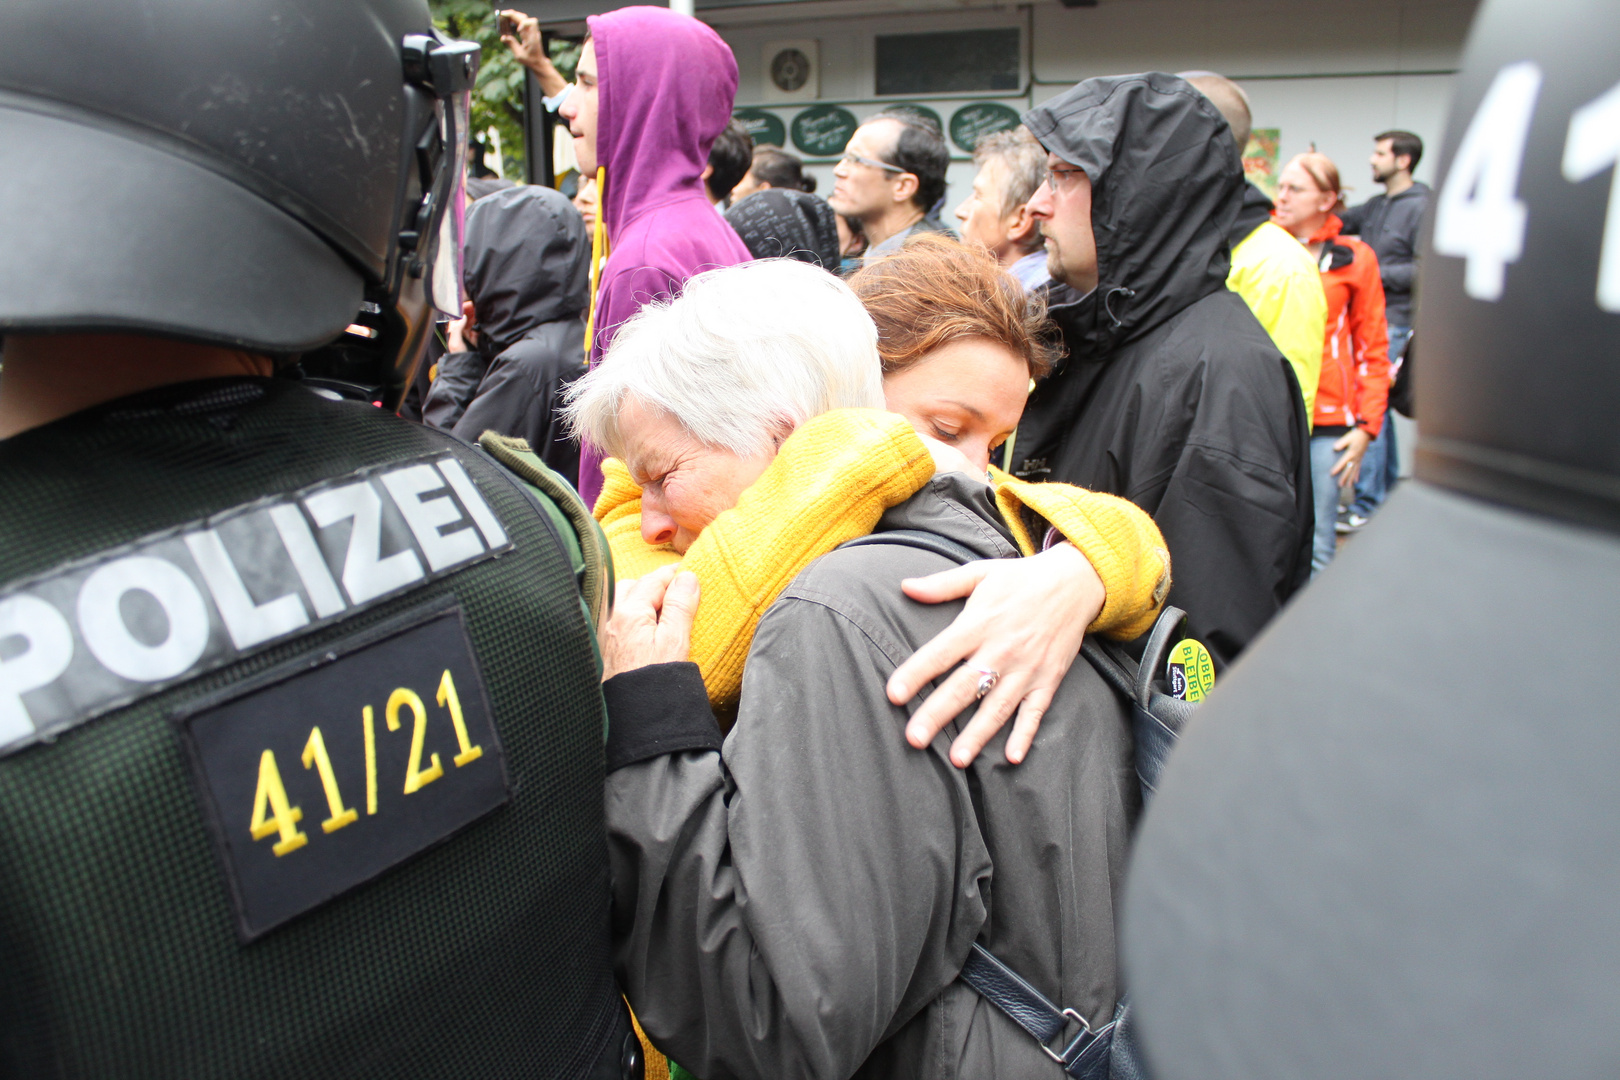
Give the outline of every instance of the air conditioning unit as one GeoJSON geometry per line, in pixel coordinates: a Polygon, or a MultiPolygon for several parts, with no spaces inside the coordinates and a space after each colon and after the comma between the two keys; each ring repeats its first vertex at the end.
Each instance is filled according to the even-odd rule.
{"type": "Polygon", "coordinates": [[[772,103],[814,101],[819,97],[819,42],[813,38],[766,42],[762,55],[761,101],[772,103]]]}

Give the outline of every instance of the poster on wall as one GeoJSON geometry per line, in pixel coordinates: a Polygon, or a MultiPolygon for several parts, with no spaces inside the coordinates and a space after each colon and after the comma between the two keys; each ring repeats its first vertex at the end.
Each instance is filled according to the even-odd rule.
{"type": "Polygon", "coordinates": [[[1248,143],[1242,155],[1242,162],[1246,178],[1260,188],[1270,198],[1275,198],[1279,160],[1280,128],[1252,129],[1248,143]]]}
{"type": "Polygon", "coordinates": [[[733,116],[746,129],[756,146],[774,146],[780,148],[786,146],[786,127],[782,119],[773,113],[757,108],[736,109],[733,116]]]}
{"type": "Polygon", "coordinates": [[[915,102],[903,102],[890,105],[885,108],[908,110],[920,116],[933,124],[943,136],[945,130],[945,125],[939,113],[928,106],[915,102]]]}
{"type": "Polygon", "coordinates": [[[827,158],[840,156],[858,125],[855,115],[845,109],[831,104],[812,107],[797,114],[792,121],[790,130],[793,143],[802,152],[812,158],[827,158]]]}
{"type": "Polygon", "coordinates": [[[957,110],[951,120],[949,132],[953,142],[965,153],[972,154],[980,139],[989,134],[1017,128],[1020,122],[1019,114],[1008,106],[993,102],[980,102],[967,105],[957,110]]]}
{"type": "MultiPolygon", "coordinates": [[[[851,110],[832,102],[791,111],[787,108],[750,106],[734,109],[733,116],[748,131],[756,146],[774,146],[798,152],[812,162],[827,162],[838,159],[861,120],[851,110]]],[[[970,158],[980,138],[992,133],[1019,128],[1020,112],[1003,102],[980,100],[959,104],[946,121],[941,109],[920,102],[890,103],[864,103],[869,106],[912,110],[932,123],[938,124],[953,145],[952,158],[959,161],[970,158]]],[[[953,102],[935,103],[948,108],[953,102]]]]}

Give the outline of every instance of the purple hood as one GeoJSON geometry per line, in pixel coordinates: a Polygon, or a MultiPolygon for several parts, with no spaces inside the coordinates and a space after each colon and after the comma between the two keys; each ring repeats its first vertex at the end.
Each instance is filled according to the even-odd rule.
{"type": "Polygon", "coordinates": [[[738,82],[737,65],[730,48],[711,28],[695,19],[659,7],[639,6],[619,9],[587,20],[595,45],[600,85],[597,160],[607,170],[608,190],[603,204],[611,243],[617,247],[625,230],[646,212],[689,195],[707,202],[701,178],[712,144],[730,119],[738,82]]]}
{"type": "MultiPolygon", "coordinates": [[[[712,29],[697,20],[659,7],[628,7],[587,19],[595,47],[599,82],[597,156],[606,173],[602,208],[611,249],[598,289],[591,363],[598,363],[619,326],[647,302],[677,296],[687,279],[704,270],[748,261],[751,256],[739,237],[709,202],[701,180],[710,149],[731,116],[738,80],[736,61],[729,47],[712,29]]],[[[589,444],[583,448],[579,491],[590,505],[600,492],[599,454],[589,444]]]]}

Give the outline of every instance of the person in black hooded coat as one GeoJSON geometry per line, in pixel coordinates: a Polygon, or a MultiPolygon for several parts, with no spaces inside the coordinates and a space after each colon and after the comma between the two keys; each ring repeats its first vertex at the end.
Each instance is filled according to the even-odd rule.
{"type": "Polygon", "coordinates": [[[826,201],[808,192],[768,187],[741,199],[724,215],[755,259],[789,257],[836,272],[841,259],[839,240],[834,212],[826,201]]]}
{"type": "Polygon", "coordinates": [[[423,409],[424,421],[474,442],[486,429],[525,439],[547,465],[577,485],[580,446],[569,437],[559,413],[564,389],[585,371],[583,315],[588,301],[589,244],[581,216],[564,195],[550,188],[518,185],[477,200],[466,218],[464,282],[472,307],[477,343],[473,350],[452,352],[443,357],[423,409]]]}
{"type": "MultiPolygon", "coordinates": [[[[1058,252],[1048,243],[1055,282],[1047,296],[1066,353],[1055,370],[1032,394],[1008,457],[1012,472],[1027,479],[1049,479],[1122,495],[1153,515],[1169,546],[1175,575],[1169,602],[1189,612],[1190,629],[1223,665],[1230,662],[1308,578],[1313,518],[1306,417],[1291,367],[1241,298],[1225,287],[1230,261],[1227,239],[1242,205],[1245,180],[1228,124],[1206,97],[1178,76],[1150,73],[1090,79],[1025,114],[1022,120],[1057,162],[1082,169],[1088,179],[1098,284],[1083,296],[1061,281],[1058,252]]],[[[1032,200],[1032,210],[1050,220],[1054,203],[1050,182],[1032,200]]]]}

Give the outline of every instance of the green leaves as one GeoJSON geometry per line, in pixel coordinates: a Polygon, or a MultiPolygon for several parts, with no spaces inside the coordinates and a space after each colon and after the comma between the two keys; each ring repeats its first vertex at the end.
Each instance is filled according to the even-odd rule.
{"type": "MultiPolygon", "coordinates": [[[[492,127],[499,132],[505,176],[521,181],[524,172],[523,93],[525,70],[513,57],[499,36],[494,5],[488,0],[429,0],[434,23],[452,37],[479,42],[482,51],[481,64],[472,99],[472,130],[474,156],[489,148],[487,132],[492,127]]],[[[565,75],[571,75],[571,65],[565,75]]]]}

